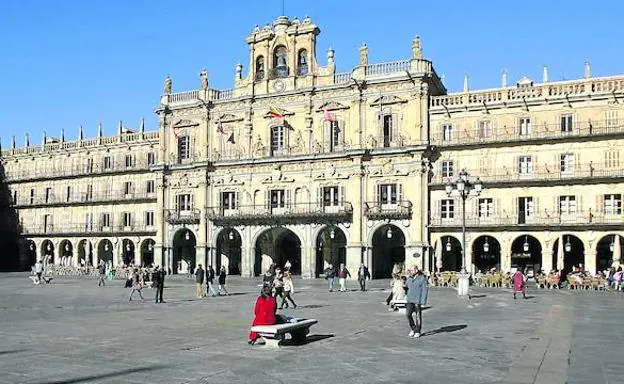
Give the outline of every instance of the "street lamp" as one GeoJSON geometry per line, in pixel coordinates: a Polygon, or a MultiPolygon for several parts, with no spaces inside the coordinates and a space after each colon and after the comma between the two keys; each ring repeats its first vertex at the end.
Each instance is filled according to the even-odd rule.
{"type": "Polygon", "coordinates": [[[447,242],[445,246],[447,252],[450,252],[452,248],[452,246],[450,241],[450,237],[451,236],[447,237],[447,242]]]}
{"type": "Polygon", "coordinates": [[[564,247],[565,251],[569,253],[571,250],[571,245],[569,237],[569,235],[566,242],[564,245],[564,247]]]}
{"type": "Polygon", "coordinates": [[[190,240],[190,231],[187,231],[185,235],[185,238],[187,241],[190,240]]]}
{"type": "Polygon", "coordinates": [[[148,251],[151,252],[153,251],[153,245],[150,241],[150,243],[148,243],[148,251]]]}
{"type": "Polygon", "coordinates": [[[474,182],[469,179],[469,174],[464,170],[459,172],[459,177],[454,183],[450,181],[446,184],[445,189],[447,196],[450,198],[455,190],[462,200],[462,267],[458,282],[458,296],[463,297],[468,297],[469,283],[469,275],[466,269],[466,211],[465,213],[466,200],[471,196],[477,196],[481,194],[483,187],[482,182],[477,178],[474,182]]]}
{"type": "Polygon", "coordinates": [[[107,242],[104,247],[104,251],[109,251],[109,245],[107,242]]]}
{"type": "Polygon", "coordinates": [[[487,236],[485,239],[485,243],[483,245],[483,250],[485,253],[489,252],[490,247],[488,241],[487,236]]]}
{"type": "Polygon", "coordinates": [[[615,248],[615,246],[614,241],[612,241],[609,246],[610,252],[613,252],[615,248]]]}
{"type": "Polygon", "coordinates": [[[392,229],[393,228],[389,227],[388,228],[386,235],[388,239],[392,239],[393,235],[392,229]]]}
{"type": "Polygon", "coordinates": [[[232,231],[230,231],[228,236],[229,238],[229,240],[234,240],[234,232],[232,231]]]}
{"type": "Polygon", "coordinates": [[[523,244],[523,248],[524,252],[528,252],[529,250],[528,236],[525,236],[525,242],[523,244]]]}
{"type": "Polygon", "coordinates": [[[330,232],[329,233],[331,239],[334,239],[335,237],[335,232],[334,228],[331,228],[330,232]]]}

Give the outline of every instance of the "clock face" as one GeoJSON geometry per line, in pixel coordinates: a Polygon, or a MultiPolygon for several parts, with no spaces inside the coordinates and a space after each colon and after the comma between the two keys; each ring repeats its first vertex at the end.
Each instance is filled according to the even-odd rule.
{"type": "Polygon", "coordinates": [[[276,81],[275,81],[273,86],[275,91],[280,92],[284,90],[285,86],[284,82],[282,80],[278,80],[276,81]]]}

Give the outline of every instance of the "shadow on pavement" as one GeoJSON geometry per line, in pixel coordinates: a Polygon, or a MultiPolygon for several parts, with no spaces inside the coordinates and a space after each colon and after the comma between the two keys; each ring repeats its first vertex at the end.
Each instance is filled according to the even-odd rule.
{"type": "Polygon", "coordinates": [[[305,339],[304,341],[295,341],[291,339],[287,339],[282,342],[282,345],[285,346],[300,345],[304,345],[330,338],[334,338],[334,334],[315,334],[313,335],[308,335],[305,339]]]}
{"type": "Polygon", "coordinates": [[[296,307],[299,309],[314,309],[319,308],[326,307],[326,305],[314,304],[310,304],[308,305],[300,305],[296,307]]]}
{"type": "Polygon", "coordinates": [[[448,333],[458,331],[467,328],[467,325],[463,324],[459,325],[456,325],[444,326],[435,330],[423,333],[421,336],[429,336],[434,335],[440,333],[448,333]]]}
{"type": "Polygon", "coordinates": [[[28,349],[14,349],[16,350],[12,350],[0,351],[0,355],[13,354],[28,351],[28,349]]]}
{"type": "Polygon", "coordinates": [[[480,294],[478,295],[470,295],[470,299],[477,298],[483,298],[487,296],[486,294],[480,294]]]}
{"type": "Polygon", "coordinates": [[[41,384],[70,384],[77,383],[90,382],[93,380],[103,379],[135,373],[155,370],[159,370],[167,367],[163,365],[155,365],[151,366],[122,370],[115,372],[101,374],[95,375],[84,376],[76,378],[63,380],[44,381],[38,382],[41,384]]]}

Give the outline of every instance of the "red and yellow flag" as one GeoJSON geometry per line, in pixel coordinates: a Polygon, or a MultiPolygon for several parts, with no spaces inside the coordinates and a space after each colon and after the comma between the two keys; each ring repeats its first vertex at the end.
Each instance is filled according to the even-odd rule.
{"type": "Polygon", "coordinates": [[[279,118],[284,118],[284,114],[277,108],[273,106],[270,106],[269,109],[269,113],[272,117],[279,118]]]}

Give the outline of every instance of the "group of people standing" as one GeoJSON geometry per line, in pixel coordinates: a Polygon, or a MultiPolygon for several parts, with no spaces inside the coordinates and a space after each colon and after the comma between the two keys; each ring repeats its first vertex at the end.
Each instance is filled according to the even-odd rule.
{"type": "MultiPolygon", "coordinates": [[[[326,281],[327,279],[329,292],[333,292],[333,287],[335,278],[338,277],[340,287],[339,291],[344,292],[347,290],[346,285],[346,279],[351,277],[350,273],[342,262],[337,270],[335,270],[333,264],[329,264],[327,268],[324,271],[326,281]]],[[[367,267],[362,263],[358,269],[357,277],[361,292],[366,290],[366,281],[370,279],[371,277],[370,273],[367,267]]]]}
{"type": "Polygon", "coordinates": [[[212,297],[219,295],[228,295],[229,293],[226,288],[226,280],[227,272],[225,266],[221,266],[218,277],[218,292],[215,291],[214,287],[215,271],[210,264],[205,271],[200,263],[195,271],[196,293],[197,298],[201,298],[206,297],[209,292],[212,297]],[[206,284],[206,289],[203,288],[204,280],[206,284]]]}
{"type": "Polygon", "coordinates": [[[283,309],[284,307],[289,308],[289,301],[295,310],[297,306],[292,296],[294,293],[294,284],[292,279],[292,275],[290,271],[290,263],[287,261],[283,272],[277,265],[272,264],[263,276],[263,287],[268,288],[272,295],[277,301],[277,297],[281,297],[281,304],[279,309],[283,309]]]}

